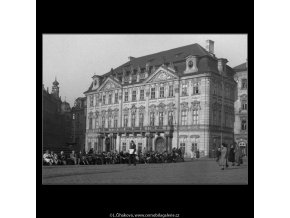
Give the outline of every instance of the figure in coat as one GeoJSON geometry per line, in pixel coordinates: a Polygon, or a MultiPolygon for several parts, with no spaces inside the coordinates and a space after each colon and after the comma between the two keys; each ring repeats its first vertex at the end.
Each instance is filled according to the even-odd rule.
{"type": "Polygon", "coordinates": [[[220,165],[222,168],[220,169],[224,170],[225,167],[227,163],[226,164],[227,160],[227,148],[225,144],[223,143],[221,146],[221,152],[220,161],[220,165]]]}

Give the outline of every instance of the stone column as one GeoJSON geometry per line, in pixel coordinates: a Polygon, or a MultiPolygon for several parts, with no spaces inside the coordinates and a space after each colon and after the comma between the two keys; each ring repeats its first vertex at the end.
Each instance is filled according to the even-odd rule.
{"type": "Polygon", "coordinates": [[[103,135],[102,144],[102,150],[105,151],[106,151],[106,147],[105,142],[106,137],[104,136],[103,135]]]}
{"type": "Polygon", "coordinates": [[[119,153],[121,150],[121,144],[120,135],[118,132],[116,140],[116,149],[119,153]]]}
{"type": "Polygon", "coordinates": [[[156,150],[155,145],[156,147],[155,142],[156,138],[158,137],[157,133],[155,133],[153,138],[152,139],[152,147],[154,152],[156,150]]]}
{"type": "Polygon", "coordinates": [[[145,93],[146,103],[144,115],[144,126],[149,126],[150,122],[150,117],[149,112],[150,114],[149,107],[149,93],[150,93],[148,89],[147,91],[147,88],[144,89],[145,93]]]}

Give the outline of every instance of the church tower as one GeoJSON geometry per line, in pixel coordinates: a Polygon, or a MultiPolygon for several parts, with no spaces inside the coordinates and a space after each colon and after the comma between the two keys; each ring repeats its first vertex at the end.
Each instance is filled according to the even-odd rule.
{"type": "Polygon", "coordinates": [[[52,90],[52,94],[57,98],[59,98],[59,89],[58,85],[60,84],[58,82],[55,77],[55,81],[53,83],[52,90]]]}

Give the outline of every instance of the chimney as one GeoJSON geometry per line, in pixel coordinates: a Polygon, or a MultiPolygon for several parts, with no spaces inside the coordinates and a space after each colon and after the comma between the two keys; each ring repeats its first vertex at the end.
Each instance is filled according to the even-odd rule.
{"type": "Polygon", "coordinates": [[[214,41],[210,40],[206,40],[206,49],[209,53],[214,54],[214,41]]]}
{"type": "Polygon", "coordinates": [[[136,58],[133,58],[135,57],[130,56],[127,58],[131,61],[136,58]]]}
{"type": "Polygon", "coordinates": [[[124,67],[122,70],[122,75],[123,73],[122,78],[122,84],[124,84],[125,80],[126,71],[124,67]]]}
{"type": "Polygon", "coordinates": [[[150,64],[151,63],[147,62],[145,68],[146,66],[145,71],[145,78],[147,78],[149,74],[150,64]]]}
{"type": "Polygon", "coordinates": [[[227,59],[221,58],[219,59],[218,60],[218,70],[220,73],[220,74],[224,75],[226,72],[226,63],[229,61],[227,59]]]}
{"type": "Polygon", "coordinates": [[[140,80],[140,76],[141,70],[140,66],[138,66],[137,75],[137,82],[141,81],[140,80]]]}

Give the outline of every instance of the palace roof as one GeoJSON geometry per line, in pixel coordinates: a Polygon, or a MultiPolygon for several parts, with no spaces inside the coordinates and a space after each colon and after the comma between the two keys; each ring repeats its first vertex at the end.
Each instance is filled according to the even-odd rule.
{"type": "Polygon", "coordinates": [[[246,62],[244,63],[239,65],[233,68],[233,70],[237,72],[247,70],[248,68],[247,67],[247,63],[246,62]]]}
{"type": "MultiPolygon", "coordinates": [[[[148,76],[152,75],[152,68],[154,67],[156,69],[163,64],[166,66],[170,66],[171,63],[174,66],[176,73],[179,77],[186,76],[193,74],[198,74],[204,72],[209,72],[209,71],[218,73],[217,62],[218,59],[213,54],[209,53],[206,49],[196,43],[168,50],[159,52],[152,54],[136,58],[131,56],[131,60],[112,70],[99,77],[101,84],[108,77],[112,77],[120,83],[119,79],[123,74],[123,72],[130,74],[132,68],[134,73],[133,74],[137,73],[138,68],[140,68],[142,74],[146,68],[146,64],[149,64],[149,69],[148,76]],[[189,55],[198,56],[199,59],[198,64],[198,72],[189,74],[183,74],[186,68],[186,57],[191,56],[189,55]]],[[[132,81],[132,83],[126,83],[123,85],[131,85],[144,82],[140,78],[140,82],[132,81]]],[[[93,86],[92,82],[89,88],[84,94],[90,92],[93,86]]],[[[228,71],[232,72],[232,68],[227,66],[228,71]]]]}

